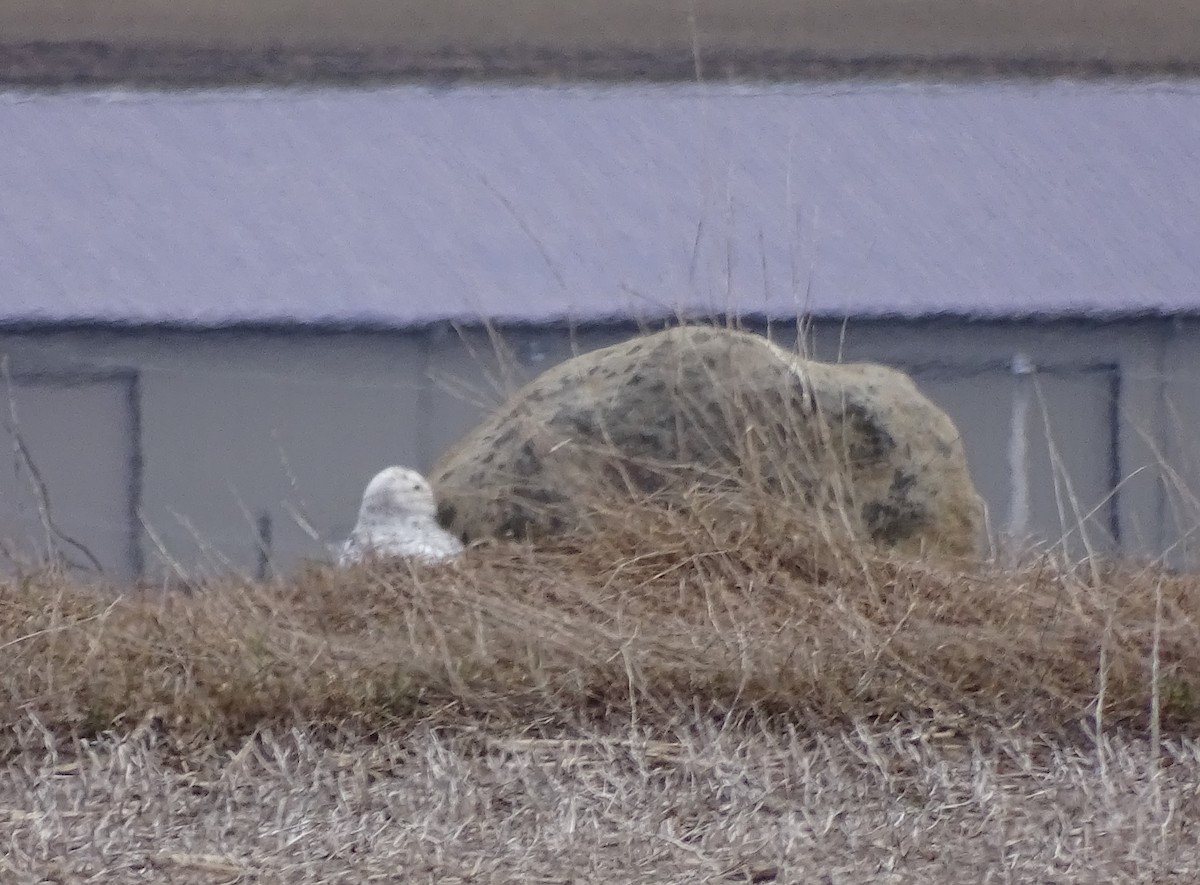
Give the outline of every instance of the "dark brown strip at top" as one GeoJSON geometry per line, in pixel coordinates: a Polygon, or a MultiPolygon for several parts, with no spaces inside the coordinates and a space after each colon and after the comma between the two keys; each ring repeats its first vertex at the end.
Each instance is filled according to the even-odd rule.
{"type": "Polygon", "coordinates": [[[960,80],[994,78],[1095,78],[1115,76],[1137,78],[1182,78],[1200,75],[1200,61],[1116,62],[1106,58],[1076,59],[1046,57],[996,58],[963,55],[938,57],[870,56],[837,59],[800,51],[772,50],[710,50],[697,57],[687,50],[574,49],[511,46],[493,49],[417,51],[380,49],[265,47],[210,48],[185,45],[120,45],[98,42],[32,42],[0,45],[0,83],[32,87],[127,85],[151,87],[189,87],[320,83],[353,85],[367,83],[413,81],[440,84],[486,80],[548,82],[694,81],[749,80],[774,81],[861,78],[960,80]]]}

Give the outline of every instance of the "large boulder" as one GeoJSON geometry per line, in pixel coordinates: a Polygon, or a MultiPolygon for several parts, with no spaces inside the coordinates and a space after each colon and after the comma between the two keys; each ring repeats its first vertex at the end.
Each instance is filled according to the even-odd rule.
{"type": "Polygon", "coordinates": [[[904,373],[873,364],[828,364],[805,359],[756,335],[722,328],[695,326],[670,329],[573,358],[551,369],[521,389],[442,457],[431,472],[442,522],[468,540],[484,537],[533,537],[584,530],[596,491],[652,495],[668,504],[698,484],[734,490],[752,485],[778,498],[781,506],[801,507],[833,515],[854,534],[900,550],[965,554],[975,549],[982,532],[982,504],[969,476],[959,433],[948,416],[923,396],[904,373]]]}

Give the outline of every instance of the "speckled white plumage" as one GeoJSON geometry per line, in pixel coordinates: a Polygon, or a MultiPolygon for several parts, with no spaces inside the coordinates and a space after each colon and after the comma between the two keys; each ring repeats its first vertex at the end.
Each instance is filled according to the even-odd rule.
{"type": "Polygon", "coordinates": [[[383,470],[369,482],[364,492],[357,524],[339,552],[339,565],[345,567],[361,561],[369,556],[410,558],[426,562],[435,562],[456,558],[464,550],[461,541],[441,527],[436,518],[436,505],[431,487],[422,475],[406,467],[392,466],[383,470]]]}

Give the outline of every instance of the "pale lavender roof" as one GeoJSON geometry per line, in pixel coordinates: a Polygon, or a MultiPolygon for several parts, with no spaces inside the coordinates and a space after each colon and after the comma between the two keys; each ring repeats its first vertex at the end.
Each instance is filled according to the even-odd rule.
{"type": "Polygon", "coordinates": [[[9,94],[0,96],[0,324],[87,322],[216,326],[246,322],[402,326],[446,320],[554,321],[704,312],[778,316],[1093,315],[1200,313],[1200,84],[1092,84],[719,86],[334,90],[123,94],[9,94]]]}

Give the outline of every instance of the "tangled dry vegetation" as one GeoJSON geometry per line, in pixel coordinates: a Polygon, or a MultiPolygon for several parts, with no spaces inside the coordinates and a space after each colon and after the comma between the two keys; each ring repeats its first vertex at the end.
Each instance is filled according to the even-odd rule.
{"type": "Polygon", "coordinates": [[[1123,563],[1067,570],[1044,556],[1015,567],[904,558],[837,540],[832,529],[773,508],[767,498],[732,520],[727,499],[717,509],[698,493],[690,506],[667,511],[644,505],[620,509],[583,544],[564,539],[532,547],[499,544],[472,549],[462,565],[435,567],[380,563],[341,573],[319,565],[279,582],[214,581],[189,593],[116,594],[74,583],[48,571],[3,582],[3,713],[9,723],[33,715],[53,730],[87,734],[158,711],[173,730],[208,739],[241,736],[265,725],[353,720],[375,727],[441,710],[513,722],[543,717],[583,722],[614,717],[648,725],[671,723],[684,710],[728,718],[754,713],[821,726],[919,712],[943,721],[1056,730],[1093,718],[1103,688],[1102,725],[1146,729],[1156,683],[1163,728],[1187,733],[1200,719],[1200,603],[1195,578],[1123,563]]]}
{"type": "MultiPolygon", "coordinates": [[[[641,730],[557,740],[478,728],[420,726],[399,736],[328,735],[304,728],[265,731],[229,752],[181,764],[162,749],[165,737],[151,730],[57,756],[29,749],[12,758],[0,797],[0,829],[6,838],[0,874],[4,882],[293,882],[730,883],[1195,882],[1200,871],[1195,828],[1200,750],[1191,742],[1170,741],[1156,760],[1144,742],[1116,735],[1101,742],[1106,768],[1098,766],[1096,752],[1013,734],[1000,740],[931,738],[901,725],[805,735],[796,730],[713,724],[665,730],[652,739],[641,730]]],[[[41,747],[36,728],[26,727],[31,747],[41,747]]]]}
{"type": "Polygon", "coordinates": [[[698,495],[687,508],[625,507],[584,543],[472,548],[461,565],[430,567],[377,563],[339,574],[319,565],[278,583],[215,581],[186,593],[115,594],[43,572],[0,582],[0,692],[7,773],[0,787],[0,822],[12,881],[290,881],[790,881],[1193,881],[1200,869],[1195,831],[1200,746],[1191,739],[1200,720],[1200,597],[1196,579],[1124,562],[1070,569],[1041,556],[1017,566],[905,559],[840,541],[833,530],[749,499],[740,521],[698,495]]]}

